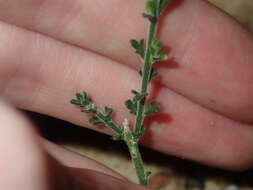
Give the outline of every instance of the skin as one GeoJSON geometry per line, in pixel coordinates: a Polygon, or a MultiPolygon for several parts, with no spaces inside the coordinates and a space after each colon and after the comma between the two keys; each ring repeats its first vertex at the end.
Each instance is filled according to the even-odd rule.
{"type": "MultiPolygon", "coordinates": [[[[10,1],[0,0],[0,61],[0,92],[2,99],[9,102],[16,107],[42,113],[108,134],[112,134],[107,128],[90,126],[87,122],[88,117],[80,112],[68,102],[76,92],[87,91],[98,105],[107,105],[113,107],[115,111],[115,120],[120,123],[125,117],[132,118],[122,104],[124,100],[131,98],[130,89],[139,89],[140,79],[137,71],[140,65],[138,57],[134,55],[129,45],[129,38],[143,38],[146,34],[147,22],[140,16],[145,0],[111,0],[110,2],[97,0],[76,0],[72,1],[54,0],[14,0],[10,1]]],[[[143,144],[158,151],[196,161],[212,166],[234,170],[244,170],[253,167],[253,129],[251,125],[253,121],[253,107],[252,103],[253,91],[253,39],[251,34],[244,29],[234,20],[216,8],[202,0],[181,0],[174,3],[168,8],[162,20],[162,26],[159,32],[160,38],[168,49],[171,60],[167,62],[157,64],[156,68],[161,76],[153,82],[150,91],[150,96],[160,103],[163,112],[146,120],[148,126],[146,134],[142,140],[143,144]]],[[[13,114],[8,121],[2,116],[0,120],[14,122],[16,118],[21,117],[13,114]]],[[[38,167],[42,165],[40,159],[51,160],[42,156],[33,156],[39,160],[38,167]]],[[[43,152],[49,152],[43,145],[36,147],[43,152]]],[[[7,106],[2,106],[2,113],[9,112],[7,106]]],[[[7,162],[13,163],[11,155],[7,162]]],[[[66,169],[68,176],[74,175],[66,169]]],[[[22,146],[27,147],[32,140],[22,146]]],[[[54,167],[48,167],[48,171],[53,170],[54,167]]],[[[59,168],[63,168],[64,164],[60,164],[59,168]]],[[[33,147],[31,151],[37,149],[33,147]]]]}
{"type": "Polygon", "coordinates": [[[34,129],[36,128],[28,121],[22,115],[12,108],[1,102],[0,106],[1,132],[0,137],[1,141],[0,146],[1,155],[0,164],[1,169],[0,173],[1,177],[0,181],[2,189],[15,190],[20,189],[21,186],[28,190],[64,190],[71,189],[75,190],[88,189],[98,190],[103,189],[108,190],[114,187],[117,189],[124,190],[128,189],[145,190],[145,188],[128,183],[123,177],[98,163],[94,161],[76,154],[68,151],[40,138],[34,129]]]}

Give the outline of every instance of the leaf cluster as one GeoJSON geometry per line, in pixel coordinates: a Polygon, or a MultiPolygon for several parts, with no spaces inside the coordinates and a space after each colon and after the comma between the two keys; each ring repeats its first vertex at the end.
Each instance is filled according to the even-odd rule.
{"type": "Polygon", "coordinates": [[[170,2],[170,0],[148,0],[148,2],[146,4],[146,12],[144,13],[143,14],[144,17],[149,19],[152,22],[156,22],[159,17],[163,11],[168,5],[170,2]]]}
{"type": "Polygon", "coordinates": [[[139,43],[137,40],[131,39],[133,40],[130,40],[131,45],[134,49],[136,54],[137,53],[143,60],[145,56],[145,54],[144,39],[141,39],[139,43]]]}
{"type": "MultiPolygon", "coordinates": [[[[163,44],[162,42],[156,39],[152,39],[150,46],[150,52],[152,56],[151,55],[152,59],[151,62],[153,63],[161,61],[166,61],[168,58],[167,54],[165,52],[161,51],[163,44]]],[[[136,53],[140,56],[142,60],[144,60],[145,54],[144,39],[141,39],[139,43],[137,40],[132,39],[130,42],[130,43],[133,48],[135,52],[136,53]]],[[[142,71],[140,74],[142,75],[142,71]]],[[[153,78],[152,76],[151,78],[153,78]]]]}
{"type": "Polygon", "coordinates": [[[83,94],[79,93],[76,93],[76,99],[73,99],[69,102],[72,104],[80,106],[82,108],[81,111],[87,113],[96,113],[97,108],[95,106],[92,101],[88,96],[86,92],[83,92],[83,94]]]}
{"type": "MultiPolygon", "coordinates": [[[[132,99],[129,99],[125,101],[125,105],[128,109],[130,113],[135,115],[137,114],[137,110],[138,102],[141,102],[139,103],[144,104],[146,98],[148,94],[149,93],[143,93],[143,94],[138,92],[134,90],[131,90],[132,94],[134,95],[132,99]]],[[[145,116],[154,114],[159,112],[160,110],[158,106],[157,106],[155,101],[151,101],[147,106],[145,106],[144,114],[145,116]]]]}
{"type": "Polygon", "coordinates": [[[104,113],[97,113],[96,116],[92,117],[89,121],[91,124],[96,125],[106,125],[106,121],[108,122],[112,121],[112,117],[111,119],[113,111],[112,108],[105,107],[104,109],[104,113]]]}
{"type": "Polygon", "coordinates": [[[152,56],[151,55],[152,59],[152,63],[158,62],[161,61],[166,61],[168,58],[167,54],[165,52],[161,51],[163,45],[162,42],[156,39],[152,39],[150,47],[150,51],[152,56]]]}
{"type": "Polygon", "coordinates": [[[143,123],[146,116],[154,114],[160,111],[160,109],[155,101],[147,102],[146,101],[148,94],[148,86],[152,78],[156,77],[158,73],[154,71],[153,66],[154,62],[165,61],[168,57],[162,50],[163,43],[156,39],[156,35],[158,23],[158,19],[171,0],[147,0],[145,13],[142,15],[150,21],[148,36],[145,44],[144,38],[139,41],[133,39],[130,42],[136,54],[138,54],[142,60],[143,66],[139,73],[142,77],[141,88],[140,92],[134,90],[130,91],[133,95],[132,99],[126,100],[125,105],[128,109],[130,113],[136,116],[134,125],[132,130],[127,119],[120,125],[115,124],[112,118],[113,110],[112,108],[106,107],[102,110],[98,109],[93,102],[88,96],[86,92],[76,94],[76,98],[71,100],[71,103],[80,107],[81,111],[92,115],[88,122],[93,125],[103,125],[109,127],[115,132],[115,136],[113,136],[113,140],[123,140],[127,145],[131,155],[132,160],[135,165],[136,172],[139,179],[139,183],[144,186],[148,186],[148,177],[151,173],[145,171],[139,150],[137,145],[140,138],[144,133],[146,128],[143,123]]]}
{"type": "MultiPolygon", "coordinates": [[[[156,39],[152,39],[150,46],[151,60],[152,58],[151,63],[153,63],[162,61],[166,61],[168,58],[167,54],[161,50],[163,45],[162,42],[156,39]]],[[[144,60],[145,54],[144,39],[140,40],[140,42],[139,42],[136,40],[132,39],[130,42],[130,43],[133,48],[135,52],[136,53],[140,56],[142,60],[144,60]]],[[[153,78],[157,76],[158,74],[156,71],[155,73],[153,68],[152,67],[149,79],[149,81],[153,78]]],[[[139,71],[140,76],[142,76],[142,70],[139,71]]]]}
{"type": "Polygon", "coordinates": [[[72,99],[71,102],[71,104],[77,105],[81,107],[81,112],[90,113],[88,114],[93,114],[93,116],[89,121],[90,124],[95,125],[104,125],[112,129],[118,136],[122,136],[122,132],[123,130],[112,121],[112,117],[113,109],[108,107],[105,107],[103,112],[99,111],[98,109],[92,101],[88,96],[86,92],[83,92],[83,94],[77,93],[76,95],[76,99],[72,99]]]}
{"type": "Polygon", "coordinates": [[[129,110],[130,113],[136,115],[137,111],[137,106],[138,102],[140,102],[144,103],[145,100],[147,95],[149,94],[145,93],[140,93],[134,90],[131,91],[134,96],[132,97],[134,98],[125,101],[125,105],[129,110]]]}

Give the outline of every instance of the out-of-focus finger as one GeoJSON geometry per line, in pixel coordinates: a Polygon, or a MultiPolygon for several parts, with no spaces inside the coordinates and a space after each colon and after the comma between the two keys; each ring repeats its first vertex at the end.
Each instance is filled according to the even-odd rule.
{"type": "Polygon", "coordinates": [[[64,148],[50,142],[43,139],[41,139],[45,149],[47,150],[49,154],[64,165],[68,167],[83,169],[93,170],[118,178],[122,180],[126,180],[125,178],[117,173],[97,162],[86,157],[70,151],[64,148]]]}
{"type": "MultiPolygon", "coordinates": [[[[20,189],[33,190],[66,190],[73,189],[71,190],[91,189],[98,190],[103,189],[107,190],[118,189],[124,190],[128,189],[145,190],[145,188],[132,184],[126,182],[119,179],[119,176],[115,177],[104,174],[107,173],[113,174],[109,170],[104,168],[96,163],[89,161],[89,162],[95,169],[105,172],[103,173],[81,168],[71,168],[64,166],[48,155],[41,144],[40,139],[32,127],[31,123],[26,120],[23,116],[16,111],[0,101],[0,120],[1,124],[0,143],[0,173],[1,177],[0,179],[1,189],[16,190],[20,189]]],[[[78,166],[72,163],[81,160],[79,157],[68,154],[67,159],[62,159],[60,160],[73,166],[78,166]],[[70,156],[73,158],[70,163],[70,156]]],[[[56,148],[49,147],[50,145],[46,144],[48,150],[49,148],[52,154],[52,149],[56,150],[56,148]]],[[[54,153],[54,155],[58,154],[61,150],[57,149],[58,153],[54,153]]],[[[84,166],[85,159],[80,166],[84,166]]]]}
{"type": "Polygon", "coordinates": [[[48,190],[50,187],[50,175],[49,171],[50,165],[47,156],[41,147],[38,137],[36,133],[32,128],[30,123],[20,114],[16,111],[0,101],[0,120],[1,124],[0,143],[0,174],[1,178],[0,179],[1,189],[15,190],[19,189],[34,190],[48,190]]]}

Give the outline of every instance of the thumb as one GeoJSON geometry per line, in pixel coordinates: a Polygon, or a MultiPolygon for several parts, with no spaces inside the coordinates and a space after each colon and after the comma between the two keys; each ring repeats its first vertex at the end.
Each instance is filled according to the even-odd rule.
{"type": "Polygon", "coordinates": [[[40,139],[31,123],[17,111],[11,108],[11,107],[0,101],[0,120],[1,124],[0,143],[0,183],[2,189],[15,190],[23,189],[30,190],[77,190],[86,189],[101,190],[99,189],[107,190],[111,190],[115,189],[120,190],[134,189],[139,190],[145,190],[146,188],[131,184],[117,178],[95,171],[88,169],[73,168],[67,167],[60,163],[46,152],[45,146],[40,139]]]}
{"type": "Polygon", "coordinates": [[[0,177],[1,175],[0,182],[2,189],[15,190],[20,189],[35,190],[42,190],[49,189],[50,184],[49,179],[49,163],[45,152],[43,152],[39,143],[39,140],[36,135],[36,131],[32,128],[30,123],[19,113],[15,110],[0,101],[0,120],[1,124],[0,143],[0,177]]]}

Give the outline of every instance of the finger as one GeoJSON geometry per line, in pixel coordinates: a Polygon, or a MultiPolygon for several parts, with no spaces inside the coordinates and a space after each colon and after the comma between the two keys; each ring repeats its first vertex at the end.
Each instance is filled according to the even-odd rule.
{"type": "Polygon", "coordinates": [[[64,165],[68,167],[75,168],[92,170],[109,175],[122,180],[126,180],[125,178],[117,173],[93,160],[90,159],[73,152],[72,152],[50,142],[43,139],[41,139],[44,146],[43,146],[51,156],[64,165]]]}
{"type": "Polygon", "coordinates": [[[244,170],[253,167],[253,151],[251,151],[253,143],[253,129],[251,125],[247,125],[227,118],[191,102],[182,96],[178,95],[167,89],[160,89],[159,95],[156,98],[162,106],[162,114],[154,116],[147,120],[148,128],[145,138],[143,139],[145,144],[165,153],[175,155],[181,158],[193,160],[210,165],[222,168],[236,170],[244,170]]]}
{"type": "MultiPolygon", "coordinates": [[[[138,89],[139,81],[139,77],[137,73],[131,69],[103,57],[68,46],[48,38],[6,25],[2,24],[0,29],[1,33],[1,39],[3,46],[0,56],[0,60],[4,60],[7,66],[12,65],[11,63],[19,63],[18,67],[12,70],[2,64],[0,71],[7,75],[13,74],[8,80],[2,79],[1,94],[23,109],[26,109],[46,114],[72,122],[78,125],[85,126],[108,134],[112,134],[109,129],[102,127],[95,127],[88,124],[88,116],[82,113],[76,108],[69,104],[69,101],[77,91],[87,90],[98,105],[102,106],[107,105],[114,108],[115,112],[115,119],[119,124],[125,118],[132,118],[127,112],[122,103],[131,96],[129,92],[132,89],[138,89]],[[17,58],[13,57],[13,52],[17,52],[17,58]],[[110,81],[117,81],[112,86],[110,81]]],[[[156,97],[157,101],[162,105],[162,114],[150,124],[147,131],[147,135],[144,139],[144,143],[150,147],[165,153],[198,161],[207,164],[215,166],[233,169],[245,169],[251,167],[253,154],[252,149],[252,127],[226,118],[197,105],[192,102],[162,86],[160,87],[154,84],[150,94],[156,97]]]]}
{"type": "MultiPolygon", "coordinates": [[[[90,170],[84,169],[79,169],[73,168],[69,170],[74,184],[80,184],[77,189],[77,190],[82,189],[87,189],[102,190],[100,189],[109,190],[115,189],[124,190],[132,189],[135,190],[148,190],[147,188],[133,184],[124,182],[124,181],[117,179],[119,178],[114,178],[101,173],[90,170]]],[[[73,184],[72,186],[69,187],[73,187],[73,184]]]]}
{"type": "MultiPolygon", "coordinates": [[[[252,101],[253,89],[252,60],[253,40],[251,35],[240,27],[236,22],[215,8],[209,5],[206,1],[198,0],[184,0],[180,1],[176,1],[174,6],[164,20],[161,33],[161,38],[171,49],[170,55],[174,62],[178,64],[177,68],[171,69],[171,62],[160,64],[157,69],[160,71],[162,81],[166,86],[183,95],[188,97],[194,101],[234,119],[249,122],[253,122],[253,105],[252,101]]],[[[145,34],[146,22],[141,18],[140,14],[143,10],[143,5],[146,0],[138,1],[110,1],[110,3],[91,0],[85,1],[78,0],[74,1],[66,1],[60,0],[54,1],[26,0],[23,2],[13,0],[15,1],[2,1],[0,5],[0,18],[4,21],[37,31],[61,40],[86,48],[94,50],[104,55],[112,58],[122,63],[127,64],[135,68],[139,68],[139,62],[138,57],[134,56],[129,45],[129,39],[134,38],[142,38],[145,34]]]]}
{"type": "Polygon", "coordinates": [[[36,132],[31,128],[31,124],[24,119],[21,115],[1,102],[0,103],[0,119],[1,123],[0,144],[0,152],[1,156],[0,163],[0,174],[1,176],[0,181],[2,189],[15,190],[24,188],[28,190],[32,190],[36,189],[41,190],[49,189],[50,181],[50,176],[48,172],[49,166],[46,155],[42,150],[38,140],[36,137],[36,132]]]}
{"type": "MultiPolygon", "coordinates": [[[[40,143],[39,138],[36,133],[31,127],[31,124],[15,111],[1,102],[0,103],[0,119],[2,126],[0,136],[0,150],[1,154],[0,165],[1,169],[0,172],[1,176],[0,180],[2,189],[15,190],[24,188],[28,190],[57,190],[59,189],[64,190],[71,189],[75,190],[86,189],[92,189],[96,190],[101,188],[106,189],[129,189],[144,190],[144,188],[122,181],[117,178],[87,169],[77,168],[72,168],[72,169],[64,167],[49,157],[43,149],[40,143]]],[[[71,155],[77,161],[85,162],[81,158],[71,155]]],[[[95,169],[99,165],[89,161],[89,163],[92,163],[95,169]]],[[[99,168],[104,171],[109,171],[105,169],[100,166],[99,168]]],[[[55,150],[65,153],[54,147],[55,150]]],[[[52,153],[52,147],[50,149],[52,153]]]]}

